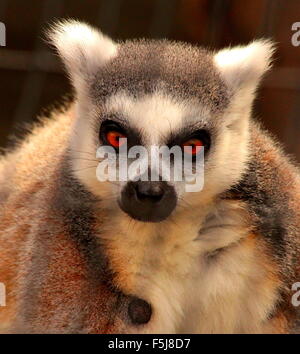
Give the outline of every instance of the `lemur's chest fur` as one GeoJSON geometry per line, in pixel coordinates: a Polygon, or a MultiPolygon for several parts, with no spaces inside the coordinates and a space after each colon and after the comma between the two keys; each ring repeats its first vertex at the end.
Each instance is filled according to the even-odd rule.
{"type": "Polygon", "coordinates": [[[256,235],[252,233],[247,224],[247,216],[241,205],[235,201],[220,201],[207,212],[196,212],[187,223],[186,215],[178,216],[174,222],[170,221],[159,225],[134,223],[126,218],[118,216],[111,222],[114,226],[112,230],[107,229],[104,236],[112,267],[116,272],[116,282],[123,291],[140,297],[148,301],[153,306],[153,315],[151,321],[140,331],[153,332],[187,332],[204,333],[261,332],[266,318],[271,311],[275,296],[276,279],[266,279],[269,266],[257,249],[256,235]]]}

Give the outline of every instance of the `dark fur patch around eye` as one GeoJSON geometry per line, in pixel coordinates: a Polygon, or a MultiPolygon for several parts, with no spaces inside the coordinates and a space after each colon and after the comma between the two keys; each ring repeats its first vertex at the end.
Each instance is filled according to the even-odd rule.
{"type": "Polygon", "coordinates": [[[197,129],[197,130],[189,128],[184,128],[184,129],[178,132],[172,136],[169,140],[167,144],[169,146],[179,145],[179,146],[186,141],[193,138],[196,138],[202,141],[204,145],[206,153],[209,149],[211,144],[211,138],[210,134],[207,130],[203,129],[197,129]]]}
{"type": "Polygon", "coordinates": [[[127,143],[128,149],[133,146],[137,146],[142,145],[142,137],[140,132],[127,124],[126,120],[125,119],[121,121],[121,120],[117,119],[116,115],[111,115],[101,119],[99,130],[99,136],[100,142],[104,144],[106,143],[105,134],[108,130],[109,129],[115,129],[113,130],[119,131],[125,134],[127,138],[127,143]]]}

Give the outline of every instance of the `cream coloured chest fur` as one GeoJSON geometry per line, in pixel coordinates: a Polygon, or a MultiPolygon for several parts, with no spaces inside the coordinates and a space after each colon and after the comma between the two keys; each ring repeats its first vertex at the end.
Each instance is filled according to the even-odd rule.
{"type": "MultiPolygon", "coordinates": [[[[247,165],[249,132],[249,121],[255,90],[261,77],[269,67],[273,47],[268,41],[256,41],[247,46],[224,50],[210,54],[210,63],[216,76],[228,91],[228,103],[220,110],[214,107],[210,95],[201,102],[194,97],[186,97],[170,94],[164,82],[160,81],[152,92],[140,95],[130,93],[122,86],[117,88],[102,101],[97,103],[88,84],[102,67],[109,67],[122,50],[122,44],[118,44],[89,26],[75,22],[68,22],[57,26],[52,32],[51,37],[68,70],[77,94],[76,112],[77,116],[70,144],[72,155],[72,167],[74,175],[94,194],[103,199],[102,205],[106,214],[102,236],[111,263],[116,275],[118,284],[122,284],[122,291],[139,297],[149,302],[154,310],[149,324],[131,330],[152,333],[177,333],[183,332],[206,333],[259,332],[267,331],[264,323],[273,306],[275,294],[264,290],[265,269],[262,265],[254,247],[244,247],[243,243],[251,231],[247,213],[237,201],[221,200],[218,196],[239,181],[247,165]],[[196,125],[214,130],[215,136],[209,157],[206,162],[204,189],[198,193],[186,193],[180,183],[170,181],[178,198],[177,208],[167,219],[157,223],[147,223],[134,220],[118,208],[117,199],[126,183],[120,182],[117,186],[107,183],[101,183],[97,180],[93,163],[76,157],[76,151],[95,154],[98,144],[97,140],[98,132],[94,123],[103,114],[122,114],[130,124],[143,133],[143,146],[149,147],[154,144],[161,144],[160,138],[187,125],[196,125]]],[[[168,50],[188,52],[195,49],[174,44],[165,47],[165,56],[169,58],[168,50]]]]}
{"type": "MultiPolygon", "coordinates": [[[[238,242],[249,234],[249,228],[246,223],[247,217],[245,212],[236,202],[222,201],[212,205],[210,211],[189,213],[189,223],[184,212],[174,220],[168,221],[159,226],[155,225],[133,224],[127,217],[117,216],[112,221],[114,226],[105,233],[111,247],[118,249],[118,257],[123,257],[127,269],[123,270],[127,283],[130,278],[127,290],[152,304],[154,311],[151,322],[139,330],[145,333],[261,333],[268,330],[264,323],[273,305],[275,296],[263,291],[265,280],[265,270],[256,256],[255,249],[242,247],[238,242]]],[[[135,328],[131,331],[135,333],[140,329],[135,328]]]]}

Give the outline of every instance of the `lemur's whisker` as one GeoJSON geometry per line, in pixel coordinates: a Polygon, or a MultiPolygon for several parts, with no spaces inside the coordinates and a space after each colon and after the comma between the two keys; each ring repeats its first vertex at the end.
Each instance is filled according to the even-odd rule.
{"type": "Polygon", "coordinates": [[[101,183],[109,183],[114,185],[118,187],[119,187],[119,184],[116,182],[111,181],[107,180],[107,181],[102,182],[98,181],[101,183]]]}
{"type": "Polygon", "coordinates": [[[88,154],[94,156],[95,156],[95,154],[88,152],[84,151],[76,150],[69,148],[68,150],[73,152],[80,153],[88,154]]]}
{"type": "Polygon", "coordinates": [[[74,172],[78,172],[92,168],[97,168],[97,165],[93,166],[90,166],[79,169],[74,170],[74,172]]]}
{"type": "Polygon", "coordinates": [[[189,206],[191,206],[191,204],[186,201],[186,200],[181,197],[177,197],[179,201],[184,203],[189,206]]]}
{"type": "Polygon", "coordinates": [[[71,159],[74,160],[79,160],[88,161],[95,162],[99,162],[99,161],[95,159],[91,159],[78,157],[74,157],[74,158],[71,159]]]}
{"type": "Polygon", "coordinates": [[[113,195],[109,197],[105,197],[101,196],[100,199],[100,201],[107,201],[114,200],[115,201],[118,196],[119,195],[113,195]]]}

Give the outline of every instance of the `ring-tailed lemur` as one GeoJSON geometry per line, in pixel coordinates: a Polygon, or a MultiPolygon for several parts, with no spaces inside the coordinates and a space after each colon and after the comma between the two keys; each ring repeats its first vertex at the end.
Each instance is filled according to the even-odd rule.
{"type": "Polygon", "coordinates": [[[263,74],[269,69],[274,45],[267,40],[258,40],[248,45],[213,52],[186,44],[162,40],[137,40],[117,43],[90,26],[74,21],[58,23],[51,31],[51,39],[64,62],[76,91],[76,99],[72,104],[43,121],[17,148],[3,156],[0,165],[0,281],[6,285],[6,307],[0,307],[0,332],[58,333],[286,333],[294,330],[297,309],[292,302],[292,285],[300,279],[300,188],[299,171],[288,159],[277,144],[251,117],[251,109],[257,86],[263,74]],[[96,149],[103,144],[115,145],[124,135],[130,144],[146,146],[202,143],[205,149],[205,180],[202,192],[186,193],[176,181],[158,181],[100,182],[96,177],[96,149]]]}

